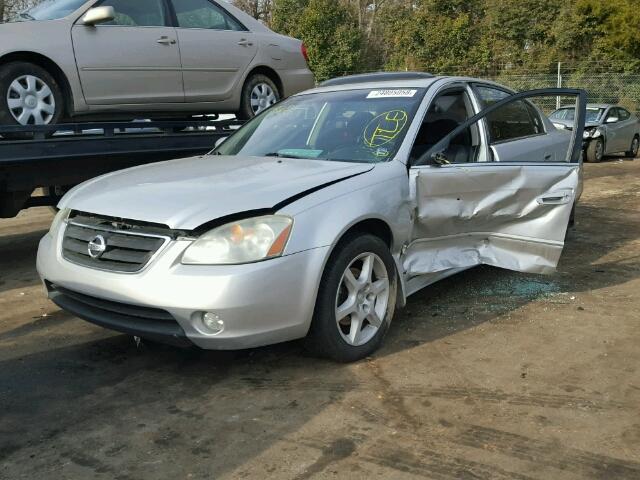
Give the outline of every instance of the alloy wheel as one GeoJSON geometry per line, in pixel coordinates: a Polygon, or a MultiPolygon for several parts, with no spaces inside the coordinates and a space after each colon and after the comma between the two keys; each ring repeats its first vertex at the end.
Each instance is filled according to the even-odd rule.
{"type": "Polygon", "coordinates": [[[637,137],[633,139],[631,151],[633,155],[633,159],[637,157],[640,146],[640,141],[637,137]]]}
{"type": "Polygon", "coordinates": [[[600,141],[598,141],[596,145],[595,154],[596,159],[598,162],[602,160],[603,156],[604,148],[604,144],[600,141]]]}
{"type": "Polygon", "coordinates": [[[364,345],[372,339],[381,327],[386,315],[390,292],[390,285],[386,266],[379,256],[370,252],[358,255],[348,266],[344,272],[338,287],[335,306],[335,315],[338,329],[345,342],[353,346],[364,345]]]}
{"type": "Polygon", "coordinates": [[[260,83],[255,85],[251,92],[250,102],[251,108],[254,114],[257,114],[261,112],[278,101],[276,94],[268,83],[260,83]]]}
{"type": "Polygon", "coordinates": [[[9,86],[7,94],[7,103],[10,113],[17,122],[22,125],[44,125],[50,123],[54,116],[56,109],[54,94],[51,88],[41,79],[33,75],[24,75],[15,79],[9,86]]]}

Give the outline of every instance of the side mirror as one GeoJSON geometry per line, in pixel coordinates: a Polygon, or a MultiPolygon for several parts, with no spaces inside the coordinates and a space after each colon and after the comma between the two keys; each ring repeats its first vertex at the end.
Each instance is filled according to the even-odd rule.
{"type": "Polygon", "coordinates": [[[216,148],[222,144],[228,137],[222,137],[215,141],[214,148],[216,148]]]}
{"type": "Polygon", "coordinates": [[[114,20],[115,16],[115,9],[111,6],[102,6],[89,9],[85,14],[82,19],[83,24],[89,26],[94,26],[99,24],[108,22],[114,20]]]}
{"type": "Polygon", "coordinates": [[[607,118],[605,123],[609,124],[612,123],[616,123],[620,120],[619,119],[618,117],[610,117],[608,118],[607,118]]]}

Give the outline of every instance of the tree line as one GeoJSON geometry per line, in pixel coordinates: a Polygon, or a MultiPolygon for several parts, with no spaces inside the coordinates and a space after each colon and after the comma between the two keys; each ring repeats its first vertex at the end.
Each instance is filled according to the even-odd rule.
{"type": "Polygon", "coordinates": [[[534,70],[541,73],[554,73],[558,62],[569,63],[574,71],[588,73],[609,72],[640,73],[640,36],[637,29],[638,0],[343,0],[235,0],[235,4],[276,31],[304,40],[310,55],[310,65],[318,80],[348,73],[381,70],[414,70],[453,74],[457,73],[497,76],[506,71],[515,74],[534,70]]]}
{"type": "MultiPolygon", "coordinates": [[[[619,72],[640,74],[640,35],[637,30],[638,0],[234,0],[235,4],[277,32],[303,39],[310,54],[310,66],[319,80],[350,73],[383,70],[416,70],[450,74],[462,73],[472,75],[496,77],[505,72],[512,74],[524,72],[554,73],[558,62],[571,65],[572,71],[579,73],[619,72]]],[[[7,19],[40,0],[0,0],[0,21],[7,19]]]]}

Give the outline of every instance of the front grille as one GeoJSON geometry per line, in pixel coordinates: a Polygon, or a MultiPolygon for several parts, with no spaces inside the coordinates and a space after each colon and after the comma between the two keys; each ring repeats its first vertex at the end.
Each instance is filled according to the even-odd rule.
{"type": "Polygon", "coordinates": [[[63,257],[67,260],[74,263],[92,268],[116,272],[134,273],[143,269],[160,249],[170,238],[170,231],[167,226],[165,232],[162,227],[128,223],[124,221],[116,221],[110,218],[79,214],[72,216],[68,221],[63,237],[62,250],[63,257]],[[104,242],[105,248],[103,252],[90,254],[89,244],[100,237],[99,242],[104,242]]]}

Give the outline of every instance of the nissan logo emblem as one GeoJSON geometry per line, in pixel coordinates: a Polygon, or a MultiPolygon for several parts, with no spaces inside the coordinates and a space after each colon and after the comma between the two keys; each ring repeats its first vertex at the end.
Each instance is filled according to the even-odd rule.
{"type": "Polygon", "coordinates": [[[88,251],[90,257],[96,259],[100,257],[106,250],[107,246],[105,238],[101,235],[97,235],[89,242],[87,247],[88,251]]]}

